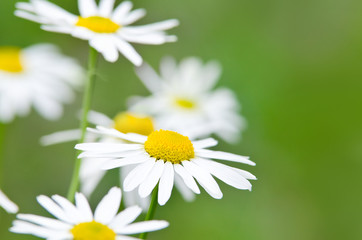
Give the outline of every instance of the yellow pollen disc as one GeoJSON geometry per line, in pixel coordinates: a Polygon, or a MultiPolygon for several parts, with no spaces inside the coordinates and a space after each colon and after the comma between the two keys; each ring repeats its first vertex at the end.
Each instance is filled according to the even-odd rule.
{"type": "Polygon", "coordinates": [[[85,17],[87,18],[79,17],[78,19],[78,23],[77,21],[76,26],[84,27],[94,32],[99,33],[115,33],[121,26],[111,20],[112,19],[96,16],[93,16],[89,17],[85,17]]]}
{"type": "Polygon", "coordinates": [[[175,101],[176,105],[183,108],[189,109],[193,109],[195,106],[196,105],[195,102],[187,99],[180,98],[176,98],[175,101]]]}
{"type": "Polygon", "coordinates": [[[114,128],[119,131],[123,133],[135,133],[147,136],[153,132],[154,131],[154,127],[152,118],[148,117],[143,117],[135,115],[130,113],[125,112],[123,113],[119,113],[114,119],[114,128]]]}
{"type": "Polygon", "coordinates": [[[144,145],[146,152],[152,157],[156,158],[157,160],[162,159],[160,160],[168,161],[174,164],[178,164],[185,160],[189,160],[193,158],[195,154],[194,152],[194,148],[192,143],[187,136],[184,136],[176,132],[171,131],[167,130],[159,130],[153,132],[148,136],[147,140],[144,145]]]}
{"type": "Polygon", "coordinates": [[[72,235],[73,233],[73,240],[115,240],[116,238],[116,233],[111,229],[107,226],[97,222],[93,221],[92,222],[88,222],[82,223],[75,225],[71,230],[72,235]]]}
{"type": "Polygon", "coordinates": [[[0,47],[0,70],[13,73],[19,73],[23,71],[23,68],[21,60],[21,49],[16,47],[0,47]]]}

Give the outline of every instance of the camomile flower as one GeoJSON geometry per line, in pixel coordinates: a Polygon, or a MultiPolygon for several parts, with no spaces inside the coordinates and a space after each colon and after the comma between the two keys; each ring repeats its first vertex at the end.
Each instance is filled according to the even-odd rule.
{"type": "Polygon", "coordinates": [[[142,58],[135,50],[129,42],[136,43],[158,45],[176,41],[177,37],[167,35],[164,31],[172,28],[178,25],[178,21],[174,19],[164,21],[146,25],[136,26],[128,26],[142,18],[147,12],[143,9],[132,10],[132,3],[128,1],[123,2],[114,9],[115,0],[100,0],[98,7],[95,0],[78,0],[78,4],[80,16],[74,15],[47,1],[43,0],[30,0],[30,3],[21,2],[16,5],[17,9],[15,15],[41,24],[44,30],[61,33],[69,34],[74,37],[89,41],[89,44],[104,56],[107,61],[114,62],[118,59],[119,52],[134,64],[138,66],[142,64],[142,58]]]}
{"type": "MultiPolygon", "coordinates": [[[[159,127],[152,117],[146,115],[129,112],[122,112],[118,114],[112,119],[104,114],[90,110],[89,116],[89,122],[93,124],[109,128],[113,128],[123,133],[134,133],[147,136],[159,127]]],[[[106,172],[102,167],[109,159],[95,158],[82,158],[80,173],[80,189],[86,196],[90,196],[104,176],[106,172]]],[[[79,139],[80,135],[80,130],[75,129],[58,132],[42,137],[41,142],[44,145],[50,145],[79,139]]],[[[125,192],[124,197],[125,206],[140,205],[144,211],[147,211],[149,206],[150,201],[149,198],[141,198],[136,190],[125,192]]],[[[129,143],[122,139],[106,136],[100,138],[92,132],[87,132],[86,142],[119,143],[129,143]]],[[[193,192],[185,185],[181,179],[176,179],[175,182],[177,188],[186,201],[191,201],[195,198],[193,192]]],[[[134,166],[131,165],[120,168],[120,178],[121,185],[124,181],[126,176],[133,170],[134,166]]]]}
{"type": "Polygon", "coordinates": [[[157,130],[146,136],[133,133],[124,134],[114,129],[109,129],[98,126],[97,129],[90,129],[90,131],[100,134],[130,142],[132,143],[87,143],[77,144],[75,148],[84,152],[79,155],[79,158],[99,158],[108,161],[103,164],[103,169],[110,169],[132,165],[135,167],[126,177],[123,184],[124,191],[132,191],[136,189],[141,197],[145,197],[149,196],[158,183],[159,187],[158,198],[158,204],[163,205],[169,200],[176,178],[180,178],[187,187],[198,195],[200,192],[196,180],[213,198],[220,199],[223,195],[218,185],[212,175],[224,182],[236,188],[251,190],[251,183],[246,179],[255,179],[255,176],[246,171],[219,163],[211,159],[243,163],[251,165],[256,165],[246,157],[225,152],[204,149],[210,147],[217,145],[217,141],[211,138],[196,141],[192,141],[187,137],[173,131],[167,130],[157,130]]]}
{"type": "Polygon", "coordinates": [[[22,234],[30,234],[45,239],[70,240],[124,240],[139,239],[124,235],[128,235],[154,231],[166,228],[169,224],[165,221],[156,220],[132,223],[141,213],[142,210],[137,206],[130,207],[117,214],[121,200],[121,189],[114,187],[104,197],[100,202],[93,214],[88,202],[84,195],[80,193],[75,194],[75,206],[65,198],[58,195],[54,195],[50,198],[42,195],[37,197],[38,203],[57,219],[30,214],[17,214],[18,220],[14,221],[10,231],[22,234]]]}
{"type": "Polygon", "coordinates": [[[18,206],[14,203],[0,190],[0,207],[1,207],[7,211],[9,213],[17,213],[18,211],[18,206]]]}
{"type": "Polygon", "coordinates": [[[55,120],[62,116],[63,110],[63,104],[71,102],[74,98],[74,93],[72,88],[79,86],[82,82],[83,74],[83,70],[76,61],[61,54],[55,46],[48,44],[39,44],[23,49],[16,47],[0,47],[0,122],[10,122],[17,116],[23,116],[28,115],[32,106],[45,118],[49,120],[55,120]]]}
{"type": "Polygon", "coordinates": [[[220,65],[216,61],[211,61],[205,64],[198,58],[190,57],[182,60],[178,66],[172,57],[165,57],[161,63],[159,76],[149,65],[145,64],[136,69],[136,73],[151,93],[153,94],[148,97],[135,97],[130,100],[130,110],[136,112],[140,111],[154,116],[163,128],[175,130],[179,132],[185,129],[193,128],[198,130],[198,135],[208,136],[212,133],[214,133],[223,139],[230,142],[236,142],[240,136],[240,131],[244,129],[245,125],[244,118],[240,116],[238,112],[240,107],[238,102],[234,94],[231,90],[224,88],[213,89],[220,75],[221,71],[220,65]]]}

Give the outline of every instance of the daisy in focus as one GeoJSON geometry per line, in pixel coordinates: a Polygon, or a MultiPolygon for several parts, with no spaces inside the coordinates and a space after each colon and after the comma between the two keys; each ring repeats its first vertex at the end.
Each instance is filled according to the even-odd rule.
{"type": "MultiPolygon", "coordinates": [[[[106,115],[95,111],[91,111],[88,116],[90,123],[108,128],[113,128],[122,133],[134,133],[147,136],[159,127],[152,117],[146,115],[131,113],[133,112],[122,112],[118,114],[112,119],[106,115]]],[[[108,161],[108,159],[96,158],[83,158],[81,163],[80,174],[80,191],[87,196],[91,195],[101,180],[107,171],[102,168],[108,161]]],[[[73,140],[78,140],[80,136],[80,130],[75,129],[58,132],[42,137],[41,142],[44,145],[50,145],[73,140]]],[[[125,192],[124,197],[125,206],[130,206],[137,205],[141,206],[144,211],[147,211],[150,203],[149,198],[141,198],[136,190],[125,192]]],[[[86,142],[117,143],[130,143],[122,139],[106,136],[99,137],[91,132],[87,132],[86,142]]],[[[194,193],[183,183],[182,179],[176,178],[175,183],[178,190],[186,201],[190,201],[194,200],[194,193]]],[[[124,181],[126,176],[132,171],[135,166],[131,165],[120,168],[121,185],[124,181]]]]}
{"type": "Polygon", "coordinates": [[[18,206],[14,203],[0,190],[0,207],[1,207],[6,211],[9,213],[17,213],[18,211],[18,206]]]}
{"type": "Polygon", "coordinates": [[[81,85],[83,78],[83,70],[76,61],[61,54],[55,46],[48,44],[39,44],[23,49],[16,47],[0,47],[0,122],[10,122],[17,116],[23,116],[28,115],[32,106],[45,118],[49,120],[55,120],[62,116],[63,110],[63,104],[69,103],[73,100],[75,95],[73,89],[81,85]]]}
{"type": "Polygon", "coordinates": [[[141,213],[142,210],[136,206],[128,208],[117,214],[121,200],[121,189],[114,187],[108,193],[101,201],[93,214],[88,202],[84,195],[80,193],[75,194],[75,206],[65,198],[58,195],[54,195],[50,198],[45,196],[38,196],[37,200],[49,213],[53,215],[56,219],[29,214],[18,214],[17,218],[10,229],[13,233],[29,234],[46,239],[69,240],[79,240],[83,239],[92,240],[125,240],[138,239],[123,235],[128,235],[154,231],[166,228],[169,224],[165,221],[160,221],[156,220],[132,223],[141,213]]]}
{"type": "Polygon", "coordinates": [[[164,128],[179,131],[184,129],[197,128],[200,135],[208,136],[213,133],[225,140],[229,142],[236,142],[240,137],[240,132],[245,128],[245,120],[238,113],[240,107],[237,98],[231,90],[224,88],[212,90],[220,77],[221,71],[220,65],[215,61],[211,61],[205,64],[198,58],[190,57],[183,60],[177,65],[175,60],[170,57],[165,57],[161,63],[159,76],[149,65],[145,64],[135,70],[137,74],[144,84],[153,95],[144,98],[140,97],[131,99],[130,104],[130,109],[135,112],[139,111],[147,113],[155,117],[164,128]]]}
{"type": "Polygon", "coordinates": [[[104,56],[107,61],[114,62],[118,59],[119,52],[122,54],[135,65],[139,66],[142,62],[142,58],[136,51],[129,42],[135,43],[157,45],[163,44],[167,42],[173,42],[178,39],[174,36],[169,36],[164,31],[172,28],[178,25],[178,21],[173,19],[141,26],[128,26],[145,16],[146,12],[143,8],[131,11],[132,7],[132,3],[128,1],[123,2],[114,9],[115,0],[100,0],[98,7],[95,0],[78,0],[78,4],[80,16],[74,15],[47,1],[43,0],[30,0],[30,3],[21,2],[16,5],[17,9],[15,15],[41,24],[44,30],[72,35],[74,37],[89,41],[89,44],[104,56]]]}
{"type": "Polygon", "coordinates": [[[192,141],[187,137],[173,131],[165,130],[157,130],[146,136],[133,133],[124,134],[114,129],[109,129],[102,127],[97,127],[97,129],[89,129],[90,131],[132,143],[89,143],[77,144],[75,148],[84,151],[78,158],[100,158],[108,161],[104,162],[103,169],[110,169],[132,165],[135,167],[126,177],[123,184],[124,191],[132,191],[138,188],[139,195],[143,198],[149,196],[158,183],[159,188],[158,193],[158,203],[163,206],[170,198],[174,183],[176,178],[180,178],[186,186],[196,194],[201,193],[195,180],[205,189],[208,194],[217,199],[221,199],[223,195],[218,185],[212,175],[218,178],[222,181],[236,188],[251,190],[251,185],[248,179],[257,179],[252,174],[246,171],[219,163],[211,159],[243,163],[251,165],[256,165],[246,157],[224,152],[204,149],[217,145],[217,141],[211,138],[196,141],[192,141]]]}

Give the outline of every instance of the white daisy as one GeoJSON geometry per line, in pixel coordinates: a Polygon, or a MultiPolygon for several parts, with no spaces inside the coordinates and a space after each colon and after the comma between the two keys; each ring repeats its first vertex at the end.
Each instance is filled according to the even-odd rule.
{"type": "Polygon", "coordinates": [[[217,141],[211,138],[195,141],[190,141],[188,137],[182,135],[176,132],[165,130],[158,130],[151,133],[148,137],[133,133],[124,134],[114,129],[109,129],[102,127],[97,127],[97,129],[90,129],[90,131],[127,141],[132,142],[127,144],[121,143],[89,143],[77,144],[75,148],[84,152],[79,155],[79,158],[100,158],[108,161],[103,164],[103,169],[110,169],[132,165],[136,167],[125,178],[123,185],[124,191],[132,191],[137,188],[140,196],[145,197],[149,196],[157,184],[159,184],[158,201],[159,205],[164,205],[170,198],[174,183],[178,179],[182,179],[184,184],[195,193],[199,195],[200,191],[194,179],[214,198],[218,199],[222,198],[222,192],[211,174],[228,184],[239,189],[246,189],[251,190],[251,183],[246,179],[255,179],[255,176],[245,171],[219,163],[209,159],[214,159],[237,162],[253,165],[256,165],[246,157],[224,152],[204,149],[217,145],[217,141]]]}
{"type": "Polygon", "coordinates": [[[39,44],[23,49],[15,47],[0,47],[0,122],[10,122],[17,116],[23,116],[28,115],[32,106],[45,118],[51,120],[59,119],[63,112],[63,104],[71,102],[74,98],[74,93],[72,87],[77,87],[82,83],[83,71],[76,61],[61,54],[55,46],[48,44],[39,44]]]}
{"type": "Polygon", "coordinates": [[[204,65],[200,59],[192,57],[184,59],[178,66],[173,58],[167,57],[161,63],[159,76],[148,64],[144,64],[135,71],[152,95],[144,98],[140,97],[131,99],[130,106],[131,111],[148,113],[156,118],[160,125],[167,129],[173,129],[177,131],[193,128],[198,130],[198,135],[208,136],[209,134],[214,133],[225,140],[231,142],[237,141],[240,136],[240,131],[244,129],[245,125],[244,119],[238,114],[239,106],[237,99],[231,90],[224,88],[213,90],[212,89],[216,84],[221,72],[220,66],[216,61],[211,61],[204,65]]]}
{"type": "Polygon", "coordinates": [[[142,58],[128,42],[157,45],[176,41],[177,37],[166,35],[165,31],[178,25],[178,21],[173,19],[141,26],[128,26],[144,16],[146,12],[143,8],[131,11],[132,7],[132,3],[128,1],[123,2],[114,9],[114,4],[115,0],[100,0],[98,7],[95,0],[78,0],[80,16],[74,15],[47,1],[41,0],[30,0],[30,3],[21,2],[16,5],[17,10],[14,15],[42,24],[42,29],[50,31],[68,34],[81,39],[88,40],[90,45],[102,54],[107,61],[113,62],[117,60],[119,51],[134,64],[138,66],[142,63],[142,58]]]}
{"type": "MultiPolygon", "coordinates": [[[[93,124],[109,128],[113,128],[123,133],[135,133],[147,136],[160,127],[158,125],[151,117],[130,112],[121,112],[113,119],[99,112],[91,111],[89,114],[89,122],[93,124]]],[[[91,195],[105,174],[107,172],[102,167],[109,159],[95,158],[83,158],[81,163],[80,174],[81,192],[87,196],[91,195]]],[[[42,137],[41,141],[43,145],[49,145],[79,139],[80,135],[80,130],[74,129],[55,133],[42,137]]],[[[124,197],[125,206],[130,206],[137,205],[141,206],[144,211],[147,211],[149,206],[150,201],[149,198],[141,198],[136,190],[125,192],[124,197]]],[[[86,142],[120,143],[128,143],[122,139],[105,136],[101,138],[99,138],[91,132],[87,132],[86,142]]],[[[194,200],[194,195],[192,191],[187,188],[181,179],[176,179],[176,186],[185,200],[190,201],[194,200]]],[[[124,181],[126,176],[133,170],[134,166],[131,165],[120,168],[121,185],[124,181]]]]}
{"type": "Polygon", "coordinates": [[[14,203],[0,190],[0,207],[1,207],[7,211],[9,213],[17,213],[18,211],[18,206],[14,203]]]}
{"type": "Polygon", "coordinates": [[[44,239],[53,240],[81,240],[85,239],[90,240],[125,240],[138,239],[126,235],[155,231],[165,228],[169,225],[166,221],[159,221],[157,220],[132,223],[141,213],[142,210],[137,206],[130,207],[117,214],[121,200],[121,189],[114,187],[109,192],[101,201],[93,214],[87,200],[83,194],[79,193],[75,194],[75,205],[66,199],[58,195],[54,195],[50,198],[45,196],[37,196],[38,203],[57,219],[49,218],[31,214],[18,214],[17,218],[10,229],[13,233],[30,234],[44,239]]]}

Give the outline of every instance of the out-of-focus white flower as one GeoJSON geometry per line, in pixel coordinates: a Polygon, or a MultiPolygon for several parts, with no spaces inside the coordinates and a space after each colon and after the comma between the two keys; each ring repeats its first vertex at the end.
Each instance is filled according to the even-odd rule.
{"type": "Polygon", "coordinates": [[[75,194],[75,206],[66,199],[58,195],[54,195],[50,198],[45,196],[38,196],[37,200],[49,213],[53,215],[56,219],[30,214],[18,214],[17,218],[10,229],[13,233],[30,234],[42,238],[47,239],[68,240],[72,239],[103,240],[125,240],[138,239],[124,235],[136,234],[144,232],[150,232],[166,228],[169,224],[165,221],[156,220],[132,223],[142,212],[141,208],[135,206],[128,208],[117,214],[121,200],[121,189],[114,187],[109,192],[101,201],[93,214],[87,200],[83,194],[79,193],[75,194]]]}
{"type": "Polygon", "coordinates": [[[18,206],[14,203],[0,190],[0,207],[1,207],[7,211],[9,213],[17,213],[18,211],[18,206]]]}
{"type": "Polygon", "coordinates": [[[217,145],[217,141],[211,138],[195,141],[190,141],[188,137],[182,135],[176,132],[165,130],[159,130],[152,132],[149,136],[145,136],[133,133],[124,134],[114,129],[109,129],[102,127],[97,127],[97,129],[90,129],[90,131],[133,143],[89,143],[77,144],[75,148],[84,152],[79,155],[79,158],[99,158],[107,161],[103,164],[102,168],[106,170],[126,166],[134,166],[134,168],[126,177],[123,183],[124,191],[132,191],[138,188],[138,192],[141,197],[148,197],[157,184],[159,184],[158,201],[159,205],[164,205],[170,198],[174,183],[180,178],[184,184],[195,193],[199,195],[200,191],[194,179],[214,198],[218,199],[222,198],[222,192],[211,174],[227,184],[239,189],[246,189],[251,190],[251,183],[246,179],[255,179],[255,176],[245,171],[219,163],[209,159],[215,159],[243,163],[251,165],[256,165],[246,157],[225,152],[204,149],[217,145]]]}
{"type": "Polygon", "coordinates": [[[214,133],[226,141],[233,142],[237,141],[240,137],[240,132],[245,128],[245,120],[238,113],[240,107],[236,98],[232,91],[226,88],[212,89],[216,84],[221,72],[221,67],[216,61],[210,61],[204,65],[200,59],[194,57],[190,57],[182,60],[178,66],[173,58],[167,56],[161,63],[159,76],[149,65],[145,64],[135,70],[137,74],[152,95],[144,98],[140,97],[135,97],[130,100],[130,111],[147,113],[154,117],[161,126],[165,129],[172,129],[181,132],[191,128],[198,131],[198,135],[204,135],[204,137],[214,133]]]}
{"type": "Polygon", "coordinates": [[[160,45],[169,42],[173,42],[178,39],[174,36],[169,36],[164,31],[172,28],[178,25],[178,21],[173,19],[141,26],[128,26],[143,17],[147,12],[143,9],[132,10],[132,3],[128,1],[123,2],[114,9],[114,4],[115,0],[101,0],[98,6],[94,0],[78,0],[80,16],[74,15],[47,1],[41,0],[30,0],[30,3],[21,2],[16,5],[17,10],[14,15],[42,24],[42,29],[50,31],[68,34],[81,39],[88,40],[90,45],[103,55],[106,60],[112,62],[116,61],[120,52],[134,64],[138,66],[142,63],[142,58],[128,42],[144,44],[160,45]]]}
{"type": "MultiPolygon", "coordinates": [[[[150,117],[146,115],[132,113],[130,112],[121,112],[113,119],[99,112],[91,111],[88,116],[90,123],[109,128],[113,128],[123,133],[135,133],[147,136],[155,130],[159,128],[158,124],[150,117]]],[[[87,196],[91,195],[96,187],[104,176],[106,172],[102,167],[109,159],[95,158],[83,158],[81,163],[80,174],[81,192],[87,196]]],[[[49,145],[79,139],[81,130],[75,129],[55,133],[42,137],[41,142],[44,145],[49,145]]],[[[136,190],[133,191],[125,192],[124,197],[125,206],[140,205],[144,211],[147,211],[149,206],[149,197],[141,198],[136,190]]],[[[121,143],[128,143],[122,139],[105,136],[100,138],[90,132],[87,132],[86,142],[121,143]]],[[[185,186],[183,182],[178,179],[176,184],[178,189],[183,197],[187,201],[192,201],[194,198],[194,193],[185,186]]],[[[121,184],[123,184],[125,177],[133,170],[134,166],[127,166],[120,169],[121,184]]]]}
{"type": "Polygon", "coordinates": [[[71,102],[74,98],[73,88],[82,84],[83,76],[83,70],[75,60],[61,54],[55,46],[48,44],[39,44],[23,49],[12,47],[0,47],[0,122],[10,122],[17,116],[24,116],[29,114],[32,106],[45,118],[51,120],[55,120],[62,116],[63,110],[63,104],[71,102]]]}

